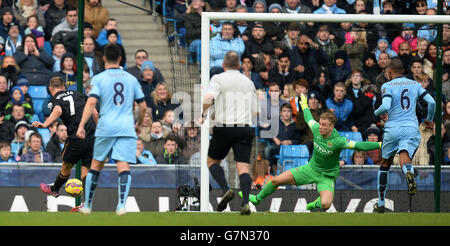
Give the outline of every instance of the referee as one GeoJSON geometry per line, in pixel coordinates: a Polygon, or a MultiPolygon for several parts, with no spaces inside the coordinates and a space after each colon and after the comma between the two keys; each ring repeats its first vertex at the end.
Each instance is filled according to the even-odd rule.
{"type": "Polygon", "coordinates": [[[249,174],[250,157],[254,135],[254,130],[251,128],[253,112],[257,112],[256,101],[256,90],[253,82],[239,71],[240,67],[240,58],[237,52],[233,51],[228,51],[224,57],[223,66],[224,72],[213,76],[207,89],[204,100],[202,117],[201,122],[203,122],[207,116],[207,112],[214,102],[215,124],[209,146],[208,152],[207,165],[212,176],[220,186],[223,192],[222,198],[217,208],[217,211],[223,211],[234,197],[234,191],[230,189],[226,180],[224,171],[220,164],[229,152],[231,147],[233,150],[243,198],[240,210],[240,215],[248,215],[251,213],[248,202],[251,184],[251,178],[249,174]]]}

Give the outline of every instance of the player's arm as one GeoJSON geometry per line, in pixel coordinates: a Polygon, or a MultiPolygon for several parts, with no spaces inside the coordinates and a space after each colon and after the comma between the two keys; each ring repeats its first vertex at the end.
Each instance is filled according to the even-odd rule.
{"type": "Polygon", "coordinates": [[[144,99],[137,101],[138,103],[138,115],[137,122],[139,126],[142,125],[142,124],[145,114],[147,107],[146,101],[144,99]]]}
{"type": "Polygon", "coordinates": [[[85,135],[85,131],[84,127],[89,118],[91,117],[95,108],[97,102],[97,98],[94,96],[90,96],[86,102],[83,112],[82,117],[79,124],[76,136],[84,140],[85,135]]]}
{"type": "Polygon", "coordinates": [[[33,127],[42,128],[46,128],[55,121],[62,115],[62,109],[59,105],[55,105],[51,113],[44,123],[42,123],[38,121],[33,122],[31,125],[33,127]]]}
{"type": "Polygon", "coordinates": [[[310,128],[312,128],[313,125],[318,124],[318,122],[314,120],[314,119],[308,107],[307,100],[306,96],[303,94],[301,94],[300,99],[300,105],[303,111],[304,118],[306,123],[307,123],[310,128]]]}
{"type": "Polygon", "coordinates": [[[436,103],[433,97],[428,93],[426,93],[426,95],[422,98],[427,102],[428,106],[427,119],[425,119],[429,121],[429,122],[433,121],[435,112],[435,107],[436,103]]]}
{"type": "Polygon", "coordinates": [[[379,108],[374,111],[375,116],[379,116],[384,114],[388,112],[391,107],[392,99],[391,95],[387,94],[385,95],[383,95],[382,102],[382,103],[379,108]]]}
{"type": "Polygon", "coordinates": [[[99,114],[96,108],[94,106],[93,113],[92,117],[96,125],[97,123],[98,125],[99,114]]]}
{"type": "Polygon", "coordinates": [[[346,141],[346,145],[344,146],[346,149],[350,149],[364,151],[368,151],[372,150],[379,149],[381,148],[382,142],[370,142],[368,141],[358,142],[351,140],[350,141],[346,141]]]}

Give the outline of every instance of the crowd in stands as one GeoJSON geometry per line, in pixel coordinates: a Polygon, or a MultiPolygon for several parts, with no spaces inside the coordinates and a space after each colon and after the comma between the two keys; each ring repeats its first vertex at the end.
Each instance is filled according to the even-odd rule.
{"type": "MultiPolygon", "coordinates": [[[[281,145],[306,145],[311,156],[313,149],[312,133],[304,120],[299,101],[300,93],[308,95],[308,105],[315,119],[326,110],[334,112],[338,120],[335,127],[339,132],[359,132],[364,140],[381,141],[384,121],[372,113],[381,103],[381,85],[388,80],[383,72],[392,59],[402,59],[406,77],[419,81],[434,97],[435,93],[437,47],[436,42],[436,25],[404,24],[338,23],[230,21],[215,21],[211,23],[210,59],[210,76],[223,71],[222,64],[225,53],[233,49],[241,56],[241,71],[253,81],[259,97],[267,99],[257,125],[260,130],[270,129],[271,115],[279,115],[279,132],[272,138],[265,139],[265,149],[259,159],[265,163],[259,171],[264,177],[275,172],[278,153],[281,145]]],[[[137,164],[186,164],[200,148],[200,129],[192,122],[178,123],[174,114],[179,105],[171,103],[172,91],[160,71],[151,60],[150,54],[144,49],[135,51],[135,66],[127,66],[125,45],[117,28],[118,23],[102,5],[100,0],[85,0],[84,49],[84,67],[77,67],[77,1],[63,0],[1,0],[0,21],[0,141],[1,162],[59,162],[67,133],[65,126],[58,122],[49,127],[50,136],[43,136],[29,125],[35,118],[36,105],[27,91],[33,86],[47,86],[50,78],[57,75],[63,78],[68,89],[76,89],[77,69],[83,69],[83,91],[88,94],[90,87],[90,78],[104,70],[102,47],[109,43],[117,43],[122,49],[121,66],[137,78],[144,92],[148,109],[142,125],[137,125],[138,134],[137,164]]],[[[200,63],[201,51],[200,31],[202,11],[274,13],[353,14],[395,14],[436,15],[436,1],[430,0],[339,0],[239,0],[177,0],[167,2],[180,22],[177,26],[184,39],[191,63],[200,63]]],[[[450,25],[443,26],[443,73],[442,77],[443,117],[442,139],[444,164],[450,163],[450,102],[450,41],[450,25]]],[[[434,130],[421,125],[422,141],[413,162],[424,165],[433,164],[434,150],[434,130]]],[[[380,163],[381,154],[379,150],[364,152],[355,151],[351,158],[342,160],[340,165],[371,165],[380,163]]],[[[422,101],[417,104],[417,122],[422,123],[426,115],[426,106],[422,101]]],[[[50,113],[43,102],[41,110],[47,117],[50,113]]],[[[445,6],[445,14],[449,14],[450,6],[445,6]]]]}
{"type": "Polygon", "coordinates": [[[57,76],[62,78],[68,90],[77,90],[77,69],[83,69],[83,92],[88,94],[91,87],[90,78],[104,70],[104,64],[102,58],[102,48],[109,43],[118,44],[122,51],[121,67],[136,77],[144,91],[146,101],[149,107],[142,125],[135,127],[139,129],[138,147],[136,152],[137,164],[187,164],[194,153],[198,152],[200,147],[199,128],[191,124],[174,124],[174,109],[179,105],[171,103],[172,93],[161,72],[153,63],[146,49],[140,49],[135,52],[135,66],[127,66],[126,54],[121,35],[117,29],[118,23],[102,5],[101,0],[85,0],[83,39],[84,58],[83,67],[77,67],[78,11],[78,1],[68,0],[12,0],[8,1],[0,1],[0,63],[0,162],[21,162],[44,163],[61,162],[65,142],[68,137],[66,126],[58,120],[47,129],[36,129],[30,125],[35,119],[43,122],[50,113],[47,105],[49,97],[43,103],[33,103],[38,100],[30,96],[29,89],[39,87],[46,89],[51,78],[57,76]],[[36,113],[42,111],[42,116],[36,113]]]}

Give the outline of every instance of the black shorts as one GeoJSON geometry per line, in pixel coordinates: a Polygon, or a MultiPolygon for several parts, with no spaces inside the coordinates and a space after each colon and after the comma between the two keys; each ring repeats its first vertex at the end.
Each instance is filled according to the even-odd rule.
{"type": "Polygon", "coordinates": [[[84,139],[72,138],[68,138],[64,146],[64,149],[62,154],[62,158],[65,163],[77,164],[79,160],[83,164],[81,165],[90,168],[93,156],[93,149],[95,137],[93,135],[89,135],[84,139]]]}
{"type": "Polygon", "coordinates": [[[230,148],[232,148],[234,153],[234,157],[235,161],[241,162],[250,163],[250,159],[253,142],[254,134],[254,129],[248,126],[244,127],[213,127],[213,133],[212,138],[210,141],[208,152],[208,156],[213,159],[222,160],[226,157],[229,152],[230,148]]]}

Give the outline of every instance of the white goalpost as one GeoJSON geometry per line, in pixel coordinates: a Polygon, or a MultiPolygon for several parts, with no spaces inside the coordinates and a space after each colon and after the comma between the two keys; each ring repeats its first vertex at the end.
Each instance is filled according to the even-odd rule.
{"type": "MultiPolygon", "coordinates": [[[[307,14],[267,13],[235,13],[213,12],[203,12],[201,20],[201,83],[201,98],[202,104],[205,94],[205,90],[209,84],[210,68],[210,21],[217,20],[235,20],[258,21],[295,22],[356,22],[379,23],[408,23],[431,24],[450,24],[450,16],[442,15],[369,15],[347,14],[307,14]]],[[[208,118],[201,127],[201,147],[200,151],[201,155],[201,179],[200,184],[201,188],[200,197],[200,212],[211,212],[209,198],[209,171],[207,165],[207,155],[209,143],[209,130],[210,126],[208,118]]],[[[439,90],[437,93],[441,93],[439,90]]]]}

